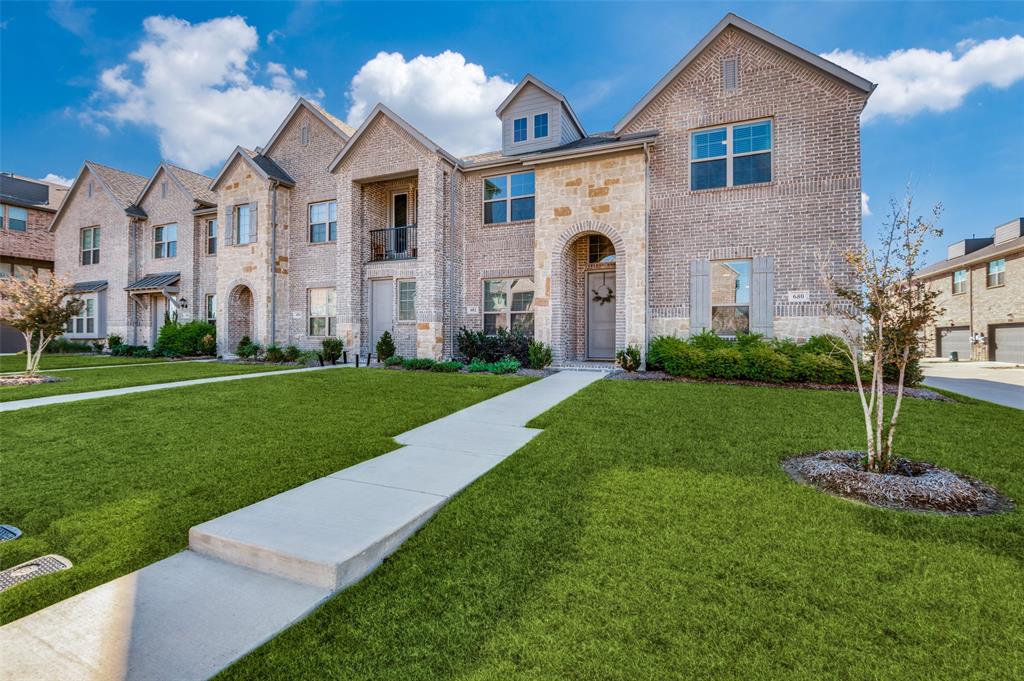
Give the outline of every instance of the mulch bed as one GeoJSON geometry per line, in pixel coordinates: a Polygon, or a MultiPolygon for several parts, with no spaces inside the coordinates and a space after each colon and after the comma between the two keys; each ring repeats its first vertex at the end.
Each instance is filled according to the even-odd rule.
{"type": "Polygon", "coordinates": [[[66,379],[56,377],[48,375],[35,375],[31,376],[20,375],[16,376],[8,376],[0,377],[0,387],[33,385],[45,383],[60,382],[66,379]]]}
{"type": "Polygon", "coordinates": [[[866,453],[854,451],[825,451],[791,458],[782,462],[783,469],[793,480],[832,495],[882,508],[899,510],[933,512],[951,515],[983,515],[1011,510],[1015,507],[1012,501],[984,482],[923,462],[897,459],[894,472],[881,474],[865,471],[861,463],[866,453]]]}
{"type": "MultiPolygon", "coordinates": [[[[850,392],[857,392],[857,386],[853,384],[821,384],[806,382],[797,382],[775,383],[736,379],[723,379],[715,378],[695,379],[684,377],[675,377],[663,371],[657,370],[642,372],[628,372],[617,370],[605,377],[610,380],[638,380],[671,381],[695,383],[715,383],[719,384],[819,390],[850,392]]],[[[926,388],[909,386],[904,388],[904,396],[926,400],[953,402],[951,398],[926,388]]],[[[884,389],[886,395],[895,395],[897,391],[896,385],[886,385],[884,389]]]]}

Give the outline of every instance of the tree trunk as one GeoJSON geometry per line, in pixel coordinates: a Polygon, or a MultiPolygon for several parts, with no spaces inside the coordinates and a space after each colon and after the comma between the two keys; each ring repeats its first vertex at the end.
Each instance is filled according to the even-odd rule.
{"type": "Polygon", "coordinates": [[[904,348],[900,363],[896,397],[893,411],[889,421],[886,442],[886,458],[891,461],[893,454],[894,432],[895,434],[897,420],[899,416],[904,390],[904,386],[906,370],[909,360],[910,349],[909,346],[904,348]]]}

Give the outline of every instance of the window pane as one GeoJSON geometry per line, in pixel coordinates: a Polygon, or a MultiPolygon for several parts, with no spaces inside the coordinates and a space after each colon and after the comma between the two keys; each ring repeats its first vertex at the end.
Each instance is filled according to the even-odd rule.
{"type": "Polygon", "coordinates": [[[532,172],[516,174],[511,176],[511,197],[534,195],[535,191],[535,174],[532,172]]]}
{"type": "Polygon", "coordinates": [[[520,118],[513,121],[514,133],[514,142],[519,142],[527,140],[527,118],[520,118]]]}
{"type": "Polygon", "coordinates": [[[212,239],[216,238],[218,227],[218,220],[211,220],[208,222],[207,229],[208,237],[212,239]]]}
{"type": "Polygon", "coordinates": [[[527,313],[525,314],[512,314],[512,330],[516,331],[520,331],[529,337],[532,337],[534,333],[534,313],[527,313]]]}
{"type": "Polygon", "coordinates": [[[337,237],[337,222],[330,222],[328,226],[328,241],[336,241],[337,237]]]}
{"type": "Polygon", "coordinates": [[[176,251],[177,241],[172,241],[167,244],[167,257],[176,257],[176,251]]]}
{"type": "Polygon", "coordinates": [[[15,279],[24,280],[30,279],[35,273],[32,266],[17,264],[13,264],[13,276],[15,279]]]}
{"type": "Polygon", "coordinates": [[[735,261],[718,261],[712,262],[711,275],[711,297],[713,305],[750,304],[750,286],[751,260],[737,260],[735,261]]]}
{"type": "Polygon", "coordinates": [[[504,201],[495,201],[484,204],[484,224],[504,223],[508,221],[507,216],[507,203],[504,201]]]}
{"type": "Polygon", "coordinates": [[[328,313],[328,289],[311,289],[309,294],[310,296],[310,316],[326,316],[328,313]]]}
{"type": "Polygon", "coordinates": [[[337,206],[336,201],[329,201],[328,204],[328,220],[331,222],[337,222],[337,206]]]}
{"type": "Polygon", "coordinates": [[[82,249],[87,250],[92,248],[92,229],[86,229],[82,231],[82,249]]]}
{"type": "Polygon", "coordinates": [[[405,321],[415,320],[415,303],[416,283],[409,281],[399,281],[399,319],[405,321]]]}
{"type": "Polygon", "coordinates": [[[408,194],[397,194],[393,196],[393,227],[402,227],[408,225],[408,194]]]}
{"type": "Polygon", "coordinates": [[[733,158],[733,185],[736,186],[756,183],[767,182],[771,180],[771,153],[766,153],[733,158]]]}
{"type": "Polygon", "coordinates": [[[7,227],[12,230],[19,231],[27,231],[27,219],[28,217],[27,210],[19,207],[9,206],[8,209],[8,223],[7,227]]]}
{"type": "Polygon", "coordinates": [[[310,223],[323,223],[327,222],[328,212],[328,208],[326,203],[316,203],[310,205],[310,223]]]}
{"type": "Polygon", "coordinates": [[[489,200],[507,197],[507,176],[501,176],[484,179],[484,199],[489,200]]]}
{"type": "Polygon", "coordinates": [[[723,187],[726,187],[726,171],[727,169],[726,160],[709,161],[691,164],[691,189],[696,190],[723,187]]]}
{"type": "Polygon", "coordinates": [[[591,263],[609,263],[615,261],[615,254],[614,247],[610,240],[602,235],[590,235],[588,242],[588,261],[591,263]]]}
{"type": "Polygon", "coordinates": [[[514,292],[512,298],[512,311],[519,312],[531,311],[534,297],[534,291],[529,291],[527,292],[514,292]]]}
{"type": "Polygon", "coordinates": [[[177,241],[177,225],[175,224],[165,226],[164,231],[165,241],[177,241]]]}
{"type": "Polygon", "coordinates": [[[712,332],[721,335],[735,335],[749,332],[749,306],[712,306],[712,332]]]}
{"type": "Polygon", "coordinates": [[[535,213],[535,199],[532,197],[526,198],[514,199],[511,201],[512,205],[512,221],[529,220],[534,219],[535,213]]]}
{"type": "Polygon", "coordinates": [[[757,123],[737,126],[733,130],[733,152],[738,154],[771,149],[771,123],[767,121],[757,123]]]}
{"type": "Polygon", "coordinates": [[[309,335],[314,336],[321,336],[326,334],[327,319],[323,317],[310,317],[310,326],[309,335]]]}
{"type": "Polygon", "coordinates": [[[216,295],[208,295],[206,298],[206,317],[208,321],[215,320],[216,316],[216,295]]]}
{"type": "Polygon", "coordinates": [[[483,329],[485,334],[491,335],[495,334],[498,328],[503,327],[501,323],[501,317],[504,315],[494,314],[484,314],[484,327],[483,329]]]}
{"type": "Polygon", "coordinates": [[[97,250],[100,246],[100,234],[101,230],[97,227],[90,230],[92,233],[92,247],[97,250]]]}
{"type": "Polygon", "coordinates": [[[546,113],[534,116],[534,138],[543,138],[548,136],[548,114],[546,113]]]}
{"type": "Polygon", "coordinates": [[[310,241],[316,243],[325,241],[327,237],[327,226],[324,222],[319,224],[314,224],[310,226],[310,241]]]}
{"type": "Polygon", "coordinates": [[[507,307],[508,282],[504,280],[488,280],[484,282],[484,312],[490,312],[505,311],[507,307]]]}
{"type": "Polygon", "coordinates": [[[691,158],[696,160],[726,156],[726,129],[722,128],[713,130],[693,133],[691,137],[692,143],[691,158]]]}

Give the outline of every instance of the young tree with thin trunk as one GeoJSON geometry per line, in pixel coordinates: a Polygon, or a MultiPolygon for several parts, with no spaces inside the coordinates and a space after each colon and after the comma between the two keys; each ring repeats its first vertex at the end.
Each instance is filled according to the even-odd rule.
{"type": "Polygon", "coordinates": [[[73,287],[67,280],[57,277],[42,279],[34,276],[28,279],[17,279],[10,277],[0,279],[0,319],[22,333],[26,346],[26,375],[33,375],[37,372],[39,361],[47,345],[55,338],[63,334],[69,321],[82,311],[84,304],[82,300],[72,297],[73,287]]]}
{"type": "Polygon", "coordinates": [[[937,291],[930,291],[918,276],[925,251],[926,238],[942,236],[937,224],[941,211],[941,204],[936,204],[928,218],[913,213],[914,204],[909,186],[903,201],[890,200],[890,212],[881,229],[879,247],[873,250],[863,246],[842,255],[848,271],[852,273],[852,281],[841,279],[831,267],[822,267],[822,276],[833,294],[829,313],[846,321],[839,335],[842,340],[839,348],[852,364],[863,413],[867,444],[866,469],[873,472],[888,473],[893,466],[895,434],[903,398],[907,368],[922,356],[921,342],[925,333],[942,311],[936,304],[937,291]],[[885,402],[884,369],[888,364],[898,370],[894,403],[887,413],[885,402]]]}

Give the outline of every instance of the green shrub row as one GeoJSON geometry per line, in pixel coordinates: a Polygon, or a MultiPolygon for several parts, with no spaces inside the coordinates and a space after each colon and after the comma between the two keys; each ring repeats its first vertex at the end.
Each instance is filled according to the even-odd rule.
{"type": "MultiPolygon", "coordinates": [[[[456,344],[460,357],[469,362],[476,360],[491,363],[502,361],[506,357],[511,357],[515,359],[522,365],[531,365],[530,356],[530,339],[522,331],[514,330],[498,329],[495,334],[489,335],[481,331],[474,331],[461,327],[456,338],[456,344]]],[[[543,353],[537,348],[534,353],[539,353],[539,358],[543,353]]]]}
{"type": "Polygon", "coordinates": [[[154,347],[155,356],[176,357],[199,356],[216,356],[216,327],[208,322],[196,320],[185,323],[179,323],[175,321],[168,321],[161,328],[154,347]]]}

